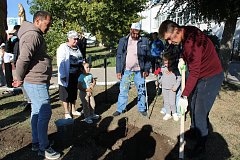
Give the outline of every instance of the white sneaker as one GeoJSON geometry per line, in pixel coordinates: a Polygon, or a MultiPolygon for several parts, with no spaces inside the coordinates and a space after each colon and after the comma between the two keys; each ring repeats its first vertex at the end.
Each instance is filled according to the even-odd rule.
{"type": "Polygon", "coordinates": [[[161,110],[160,113],[164,115],[167,114],[165,112],[161,110]]]}
{"type": "Polygon", "coordinates": [[[173,114],[173,119],[174,121],[178,121],[179,119],[178,114],[176,113],[173,114]]]}
{"type": "Polygon", "coordinates": [[[65,119],[72,119],[72,117],[71,117],[70,113],[65,113],[65,119]]]}
{"type": "Polygon", "coordinates": [[[92,124],[93,122],[91,118],[92,117],[88,117],[84,119],[85,122],[89,124],[92,124]]]}
{"type": "Polygon", "coordinates": [[[166,109],[164,108],[162,108],[160,112],[161,114],[165,115],[166,113],[166,109]]]}
{"type": "Polygon", "coordinates": [[[81,116],[81,112],[76,111],[71,113],[73,114],[71,115],[76,116],[81,116]]]}
{"type": "Polygon", "coordinates": [[[90,118],[95,120],[99,118],[100,116],[96,114],[94,114],[91,116],[92,117],[90,118]]]}
{"type": "Polygon", "coordinates": [[[166,114],[163,118],[163,120],[167,120],[171,119],[171,115],[170,114],[166,114]]]}

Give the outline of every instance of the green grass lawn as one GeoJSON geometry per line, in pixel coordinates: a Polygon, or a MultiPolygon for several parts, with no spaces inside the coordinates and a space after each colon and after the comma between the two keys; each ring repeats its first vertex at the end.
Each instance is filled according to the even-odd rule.
{"type": "MultiPolygon", "coordinates": [[[[115,67],[116,65],[116,50],[112,50],[110,53],[110,50],[108,48],[104,47],[88,47],[87,50],[86,56],[88,60],[89,64],[91,61],[91,64],[93,68],[97,68],[104,67],[104,60],[106,57],[106,62],[108,67],[115,67]]],[[[52,63],[53,67],[57,67],[57,61],[55,56],[52,63]]]]}
{"type": "Polygon", "coordinates": [[[106,62],[108,67],[115,67],[116,65],[116,50],[112,50],[110,53],[110,50],[107,48],[103,47],[91,47],[87,48],[87,54],[86,56],[89,62],[91,62],[92,66],[93,67],[95,68],[104,67],[104,60],[106,57],[106,62]]]}

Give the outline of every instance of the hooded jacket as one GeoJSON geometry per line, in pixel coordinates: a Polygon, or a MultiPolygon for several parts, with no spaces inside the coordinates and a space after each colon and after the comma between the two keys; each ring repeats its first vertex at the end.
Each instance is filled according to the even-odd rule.
{"type": "Polygon", "coordinates": [[[52,71],[51,58],[47,55],[46,44],[43,36],[43,32],[38,28],[33,25],[33,23],[27,22],[25,20],[21,26],[18,32],[18,36],[20,40],[19,43],[20,54],[17,61],[16,66],[17,80],[21,81],[25,81],[29,83],[36,84],[50,84],[51,74],[52,76],[52,71]]]}

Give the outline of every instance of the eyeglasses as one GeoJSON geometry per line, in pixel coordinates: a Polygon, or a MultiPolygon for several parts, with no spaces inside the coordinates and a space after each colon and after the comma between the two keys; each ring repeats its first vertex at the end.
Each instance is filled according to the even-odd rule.
{"type": "Polygon", "coordinates": [[[73,38],[73,40],[78,40],[80,38],[73,38]]]}

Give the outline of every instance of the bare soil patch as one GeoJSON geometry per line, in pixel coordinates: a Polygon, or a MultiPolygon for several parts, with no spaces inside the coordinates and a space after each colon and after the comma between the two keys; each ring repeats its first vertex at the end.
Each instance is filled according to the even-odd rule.
{"type": "MultiPolygon", "coordinates": [[[[104,86],[97,86],[95,90],[96,112],[101,115],[101,119],[95,121],[91,126],[82,121],[83,117],[75,117],[72,137],[67,137],[60,139],[54,122],[63,117],[63,109],[58,98],[58,90],[50,90],[53,112],[49,127],[49,139],[55,142],[53,146],[58,151],[62,153],[61,160],[95,160],[99,159],[120,160],[142,160],[146,159],[159,160],[169,159],[170,160],[178,159],[178,146],[179,122],[174,122],[173,120],[163,121],[160,109],[162,106],[162,97],[158,96],[156,100],[154,83],[148,83],[149,106],[149,111],[151,115],[150,119],[144,117],[138,113],[136,103],[137,92],[133,85],[129,94],[129,103],[127,112],[117,117],[112,117],[112,113],[116,110],[117,97],[119,92],[118,85],[108,86],[107,93],[104,86]]],[[[240,159],[240,109],[239,111],[240,95],[239,90],[234,86],[225,84],[222,88],[219,96],[215,102],[210,117],[211,125],[211,129],[207,146],[208,150],[205,159],[213,160],[240,159]]],[[[37,156],[36,152],[31,151],[30,108],[19,105],[23,102],[23,96],[20,94],[15,96],[1,98],[0,105],[0,159],[10,160],[15,159],[22,160],[33,159],[37,160],[42,158],[37,156]]],[[[187,146],[185,146],[186,152],[193,147],[194,142],[186,139],[187,146]]],[[[188,114],[185,125],[186,131],[189,129],[190,121],[188,114]]],[[[81,110],[80,101],[78,101],[78,110],[81,110]]]]}

